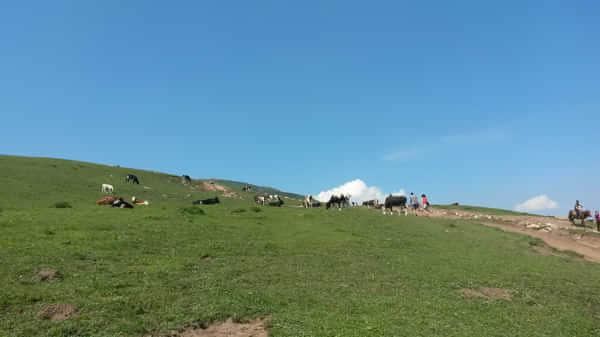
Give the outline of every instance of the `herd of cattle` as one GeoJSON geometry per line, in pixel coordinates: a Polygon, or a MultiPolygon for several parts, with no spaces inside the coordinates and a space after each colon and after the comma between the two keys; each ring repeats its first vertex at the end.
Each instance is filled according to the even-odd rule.
{"type": "MultiPolygon", "coordinates": [[[[113,185],[107,184],[102,184],[101,191],[104,193],[111,194],[100,199],[95,202],[99,205],[108,205],[119,208],[132,208],[136,205],[149,205],[149,201],[139,199],[133,196],[130,203],[126,201],[121,197],[113,196],[115,190],[113,185]]],[[[393,213],[395,207],[406,215],[408,212],[406,196],[397,196],[389,195],[382,204],[376,199],[362,202],[362,206],[371,207],[378,209],[382,209],[383,214],[393,213]]],[[[351,201],[351,195],[339,194],[341,195],[332,195],[329,200],[325,204],[326,210],[334,207],[340,210],[347,207],[358,206],[358,204],[351,201]]],[[[280,196],[276,195],[255,195],[254,200],[257,204],[279,207],[283,206],[284,202],[280,196]]],[[[309,195],[304,198],[303,207],[310,208],[321,207],[323,203],[309,195]]],[[[212,205],[219,204],[221,200],[217,197],[212,198],[196,200],[191,203],[194,205],[212,205]]],[[[139,178],[135,175],[131,174],[127,174],[125,178],[125,183],[140,184],[139,178]]],[[[182,182],[185,186],[191,184],[191,178],[186,175],[182,175],[182,182]]],[[[242,189],[247,192],[251,191],[251,187],[247,185],[242,189]]]]}
{"type": "MultiPolygon", "coordinates": [[[[372,207],[382,210],[385,215],[388,211],[393,214],[394,207],[399,208],[399,210],[405,214],[408,214],[407,199],[405,196],[397,196],[389,195],[381,205],[377,199],[364,201],[361,206],[372,207]]],[[[334,206],[339,210],[346,207],[357,206],[357,204],[351,201],[351,195],[339,194],[341,195],[332,195],[329,200],[325,205],[326,209],[329,209],[334,206]]],[[[303,206],[305,208],[321,207],[321,202],[315,199],[310,195],[304,197],[303,206]]]]}

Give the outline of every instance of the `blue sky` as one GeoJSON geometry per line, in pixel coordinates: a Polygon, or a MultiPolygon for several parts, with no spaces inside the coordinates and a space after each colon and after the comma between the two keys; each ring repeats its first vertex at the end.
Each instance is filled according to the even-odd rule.
{"type": "Polygon", "coordinates": [[[600,209],[599,139],[600,115],[600,3],[592,1],[506,1],[493,3],[478,1],[363,2],[364,1],[177,1],[160,3],[141,1],[25,1],[0,4],[0,112],[1,118],[0,153],[59,157],[158,170],[198,177],[218,177],[274,186],[285,190],[314,194],[358,179],[387,193],[402,190],[429,194],[432,202],[455,202],[510,208],[540,194],[557,203],[557,208],[538,212],[562,214],[579,198],[586,207],[600,209]]]}

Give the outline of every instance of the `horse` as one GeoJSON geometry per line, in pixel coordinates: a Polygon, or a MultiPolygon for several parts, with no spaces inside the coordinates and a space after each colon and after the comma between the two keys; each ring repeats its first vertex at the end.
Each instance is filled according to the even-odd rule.
{"type": "Polygon", "coordinates": [[[128,174],[125,179],[127,183],[134,183],[139,185],[139,181],[137,176],[132,174],[128,174]]]}
{"type": "Polygon", "coordinates": [[[591,217],[591,211],[587,210],[581,210],[579,213],[579,217],[577,214],[575,210],[570,210],[568,214],[568,218],[570,222],[574,225],[576,225],[575,222],[576,219],[581,221],[581,225],[584,225],[585,220],[589,217],[591,217]]]}

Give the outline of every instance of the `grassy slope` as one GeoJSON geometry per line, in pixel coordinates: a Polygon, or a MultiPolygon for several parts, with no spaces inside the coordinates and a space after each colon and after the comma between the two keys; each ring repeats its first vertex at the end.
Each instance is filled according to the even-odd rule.
{"type": "Polygon", "coordinates": [[[125,210],[94,206],[96,181],[86,177],[137,171],[95,166],[73,169],[71,163],[36,160],[43,168],[20,167],[28,160],[4,157],[0,161],[0,179],[19,173],[19,183],[1,183],[12,188],[12,193],[1,192],[4,209],[0,215],[0,336],[141,336],[148,332],[164,332],[195,322],[204,322],[233,316],[238,318],[272,315],[272,336],[600,336],[600,267],[569,256],[540,256],[532,250],[528,238],[461,221],[415,217],[385,217],[370,209],[351,209],[340,212],[321,209],[269,208],[254,213],[248,200],[227,200],[220,206],[204,207],[205,215],[192,215],[182,210],[188,205],[187,189],[159,175],[139,174],[142,180],[154,189],[147,194],[158,200],[150,207],[125,210]],[[485,286],[513,289],[513,302],[462,299],[460,288],[485,286]],[[73,303],[81,309],[76,317],[60,323],[37,319],[37,313],[47,303],[73,303]],[[34,269],[53,266],[64,274],[64,280],[44,284],[35,280],[34,269]],[[51,209],[45,205],[72,195],[73,209],[51,209]],[[30,192],[63,181],[64,188],[44,188],[45,195],[33,198],[30,192]]]}
{"type": "Polygon", "coordinates": [[[513,211],[502,209],[483,207],[477,206],[461,205],[455,206],[457,205],[435,205],[436,208],[459,211],[464,211],[489,215],[495,215],[499,216],[504,215],[534,215],[532,214],[526,213],[513,211]]]}

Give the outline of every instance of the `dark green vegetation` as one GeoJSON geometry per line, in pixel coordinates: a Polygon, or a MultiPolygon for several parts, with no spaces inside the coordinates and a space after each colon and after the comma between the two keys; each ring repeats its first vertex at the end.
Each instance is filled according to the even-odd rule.
{"type": "Polygon", "coordinates": [[[223,205],[191,207],[192,198],[212,197],[214,193],[193,192],[167,175],[56,160],[0,157],[0,180],[1,190],[0,239],[0,336],[137,336],[170,331],[187,325],[235,317],[240,319],[271,315],[271,336],[600,336],[600,266],[572,256],[543,256],[533,249],[543,244],[521,236],[458,220],[389,216],[367,209],[351,209],[340,212],[316,209],[261,207],[257,212],[249,194],[242,200],[222,198],[223,205]],[[117,210],[94,204],[102,183],[114,183],[117,194],[128,197],[132,194],[151,201],[151,206],[117,210]],[[463,298],[462,288],[502,288],[511,291],[512,301],[463,298]],[[42,320],[38,315],[45,305],[56,303],[72,304],[78,313],[64,321],[42,320]],[[42,268],[58,269],[61,279],[41,282],[35,273],[42,268]],[[142,185],[126,185],[118,180],[130,172],[139,175],[142,185]],[[50,208],[58,201],[68,201],[74,208],[50,208]]]}

